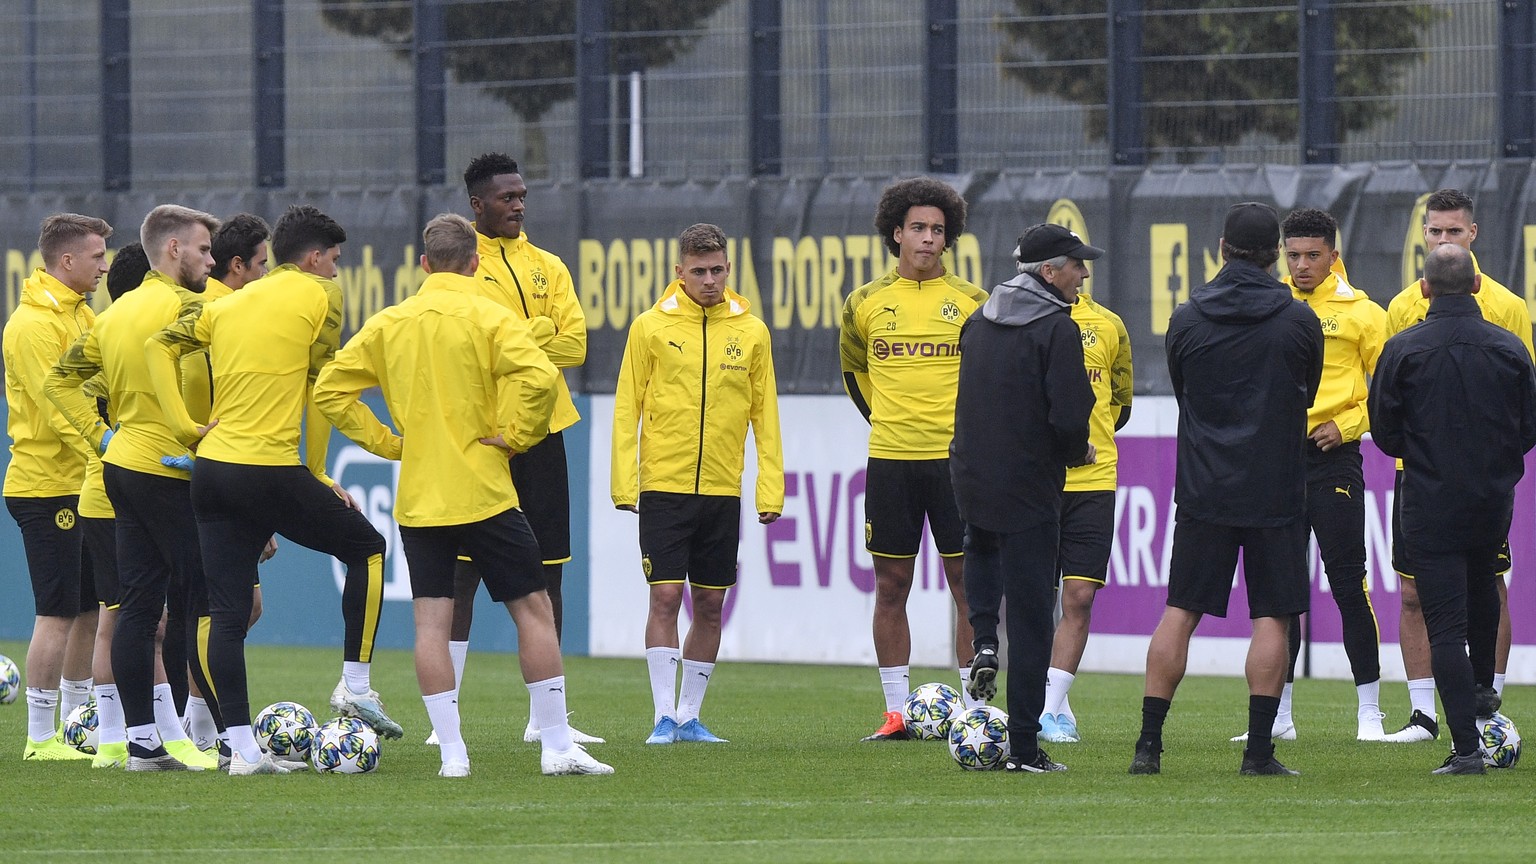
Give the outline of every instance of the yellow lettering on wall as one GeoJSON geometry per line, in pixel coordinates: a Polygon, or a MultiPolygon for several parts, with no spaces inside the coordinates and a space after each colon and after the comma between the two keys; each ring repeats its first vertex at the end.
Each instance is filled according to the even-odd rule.
{"type": "Polygon", "coordinates": [[[403,250],[403,264],[395,270],[393,283],[392,304],[397,304],[416,294],[426,277],[426,271],[421,268],[414,244],[407,244],[403,250]]]}
{"type": "Polygon", "coordinates": [[[628,305],[630,321],[651,307],[658,293],[654,285],[658,274],[652,244],[643,238],[630,241],[630,301],[628,305]]]}
{"type": "Polygon", "coordinates": [[[1523,280],[1523,295],[1533,316],[1536,317],[1536,225],[1524,225],[1523,230],[1522,264],[1523,280]]]}
{"type": "Polygon", "coordinates": [[[1150,322],[1154,334],[1166,334],[1169,317],[1177,304],[1187,299],[1190,286],[1190,251],[1187,225],[1180,223],[1158,223],[1150,226],[1149,237],[1150,261],[1150,322]]]}
{"type": "Polygon", "coordinates": [[[1420,278],[1427,253],[1424,236],[1424,225],[1427,212],[1427,203],[1431,193],[1425,193],[1417,199],[1408,221],[1401,261],[1401,284],[1406,285],[1420,278]]]}
{"type": "Polygon", "coordinates": [[[772,255],[774,279],[772,328],[776,330],[786,329],[790,326],[794,305],[793,293],[795,262],[795,246],[788,237],[775,237],[772,246],[772,255]]]}
{"type": "Polygon", "coordinates": [[[597,240],[583,239],[578,242],[577,292],[584,314],[589,329],[601,329],[604,325],[604,284],[605,258],[602,244],[597,240]]]}
{"type": "Polygon", "coordinates": [[[628,263],[628,245],[624,240],[615,239],[608,245],[604,287],[604,307],[609,326],[615,329],[625,329],[629,321],[628,317],[631,270],[628,263]]]}
{"type": "Polygon", "coordinates": [[[841,310],[845,294],[844,283],[846,265],[843,239],[836,236],[821,237],[822,249],[820,275],[821,297],[818,305],[819,319],[816,326],[827,328],[839,327],[841,310]]]}

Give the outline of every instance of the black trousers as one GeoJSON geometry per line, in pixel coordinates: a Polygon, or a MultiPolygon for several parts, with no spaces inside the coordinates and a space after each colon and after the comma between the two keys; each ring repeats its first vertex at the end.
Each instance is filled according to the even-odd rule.
{"type": "MultiPolygon", "coordinates": [[[[1366,589],[1366,552],[1364,539],[1365,489],[1359,441],[1349,442],[1326,452],[1309,445],[1307,461],[1307,521],[1319,547],[1331,593],[1340,614],[1344,646],[1356,686],[1380,680],[1379,626],[1366,589]]],[[[1301,645],[1300,616],[1292,618],[1290,633],[1290,673],[1287,680],[1293,680],[1301,645]]]]}
{"type": "Polygon", "coordinates": [[[112,665],[123,706],[126,727],[154,724],[153,683],[155,635],[163,610],[168,617],[162,658],[174,692],[178,686],[184,701],[189,671],[204,694],[219,730],[225,728],[216,693],[204,673],[206,655],[199,641],[199,621],[208,615],[208,595],[188,481],[128,469],[109,463],[104,466],[104,483],[116,514],[116,550],[120,597],[117,622],[112,645],[112,665]]]}
{"type": "Polygon", "coordinates": [[[208,576],[209,606],[212,620],[208,649],[210,667],[226,723],[248,725],[251,721],[244,652],[260,550],[274,532],[304,547],[337,557],[346,568],[342,599],[345,661],[370,661],[382,605],[384,539],[360,512],[353,510],[302,466],[263,466],[231,464],[200,457],[192,478],[192,502],[199,529],[202,559],[208,576]]]}
{"type": "Polygon", "coordinates": [[[1009,533],[998,533],[967,524],[964,543],[964,576],[975,647],[998,645],[998,611],[1001,599],[1005,599],[1009,644],[1007,660],[1007,712],[1012,755],[1028,762],[1038,750],[1039,718],[1044,706],[1046,685],[1054,635],[1054,604],[1060,524],[1049,522],[1009,533]]]}

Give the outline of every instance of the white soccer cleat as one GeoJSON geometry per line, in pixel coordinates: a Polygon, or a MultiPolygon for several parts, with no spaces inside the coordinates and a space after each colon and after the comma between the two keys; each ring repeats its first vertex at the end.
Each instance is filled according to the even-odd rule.
{"type": "Polygon", "coordinates": [[[541,769],[543,774],[548,776],[563,775],[610,775],[614,773],[614,768],[591,757],[581,745],[573,745],[568,751],[558,753],[545,749],[541,756],[541,769]]]}
{"type": "MultiPolygon", "coordinates": [[[[572,726],[568,728],[573,743],[582,745],[591,744],[601,744],[606,743],[605,739],[585,733],[572,726]]],[[[537,743],[542,741],[541,730],[536,726],[532,717],[530,717],[523,736],[524,743],[537,743]]],[[[567,718],[574,712],[568,712],[567,718]]],[[[428,743],[436,743],[434,740],[428,743]]]]}
{"type": "MultiPolygon", "coordinates": [[[[1272,740],[1296,740],[1297,736],[1295,726],[1293,722],[1282,725],[1280,721],[1277,720],[1272,728],[1272,740]]],[[[1240,735],[1228,739],[1232,742],[1245,742],[1249,739],[1246,731],[1240,735]]]]}
{"type": "Polygon", "coordinates": [[[1389,743],[1414,743],[1435,740],[1438,736],[1438,721],[1417,710],[1413,710],[1409,720],[1398,732],[1384,735],[1380,740],[1389,743]]]}
{"type": "Polygon", "coordinates": [[[228,770],[229,776],[278,775],[290,773],[291,769],[284,767],[269,754],[264,753],[260,759],[255,762],[247,762],[238,751],[231,754],[228,770]]]}
{"type": "Polygon", "coordinates": [[[1358,715],[1357,741],[1381,741],[1386,737],[1382,723],[1385,714],[1379,711],[1367,711],[1358,715]]]}
{"type": "Polygon", "coordinates": [[[470,776],[470,765],[466,762],[448,762],[442,764],[439,772],[439,776],[444,777],[466,777],[470,776]]]}

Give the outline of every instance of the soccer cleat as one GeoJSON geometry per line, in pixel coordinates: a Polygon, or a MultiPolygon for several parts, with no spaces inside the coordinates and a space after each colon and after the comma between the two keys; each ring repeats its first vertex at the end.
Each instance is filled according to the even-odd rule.
{"type": "Polygon", "coordinates": [[[1475,718],[1480,719],[1491,718],[1502,706],[1502,696],[1492,687],[1477,685],[1475,689],[1475,718]]]}
{"type": "Polygon", "coordinates": [[[269,754],[264,753],[258,761],[252,762],[246,761],[237,750],[231,755],[228,770],[229,776],[280,775],[290,773],[290,769],[285,767],[269,754]]]}
{"type": "Polygon", "coordinates": [[[199,770],[216,770],[218,766],[218,760],[216,754],[209,754],[200,749],[189,739],[179,739],[174,741],[167,741],[162,743],[168,753],[182,763],[190,767],[195,767],[199,770]]]}
{"type": "Polygon", "coordinates": [[[1299,776],[1300,772],[1288,768],[1278,761],[1272,753],[1264,758],[1250,757],[1245,753],[1241,763],[1240,776],[1299,776]]]}
{"type": "Polygon", "coordinates": [[[371,689],[365,694],[352,693],[342,679],[333,691],[330,700],[331,708],[344,716],[357,717],[370,725],[382,738],[397,739],[403,737],[403,728],[386,714],[379,693],[371,689]]]}
{"type": "Polygon", "coordinates": [[[1160,749],[1154,751],[1151,747],[1137,745],[1128,773],[1132,775],[1155,775],[1160,774],[1160,749]]]}
{"type": "MultiPolygon", "coordinates": [[[[571,740],[577,744],[599,744],[606,743],[606,739],[583,732],[570,725],[569,729],[571,740]]],[[[531,716],[524,732],[523,739],[525,743],[539,743],[542,739],[541,731],[535,724],[531,716]]],[[[428,743],[437,743],[434,739],[428,743]]],[[[569,719],[570,712],[566,715],[569,719]]]]}
{"type": "Polygon", "coordinates": [[[1066,714],[1057,714],[1055,718],[1056,734],[1048,740],[1054,743],[1080,743],[1080,737],[1074,719],[1066,714]]]}
{"type": "Polygon", "coordinates": [[[862,741],[905,740],[910,740],[912,736],[906,731],[905,721],[900,711],[886,711],[883,716],[883,722],[879,729],[873,734],[863,738],[862,741]]]}
{"type": "Polygon", "coordinates": [[[985,646],[977,651],[972,661],[967,691],[972,698],[984,701],[990,701],[997,693],[997,677],[999,665],[996,649],[991,646],[985,646]]]}
{"type": "Polygon", "coordinates": [[[1066,766],[1052,760],[1044,750],[1037,750],[1035,758],[1027,761],[1016,757],[1007,758],[1004,768],[1006,772],[1035,773],[1062,772],[1067,770],[1066,766]]]}
{"type": "Polygon", "coordinates": [[[1043,713],[1039,719],[1040,728],[1037,734],[1037,739],[1041,741],[1054,742],[1059,731],[1056,720],[1056,716],[1048,713],[1043,713]]]}
{"type": "MultiPolygon", "coordinates": [[[[1294,722],[1283,722],[1277,719],[1272,727],[1272,740],[1296,740],[1297,735],[1294,722]]],[[[1231,742],[1246,742],[1249,738],[1247,731],[1230,739],[1231,742]]]]}
{"type": "Polygon", "coordinates": [[[1413,710],[1409,720],[1401,729],[1394,733],[1384,735],[1381,740],[1390,743],[1410,743],[1435,740],[1438,736],[1438,725],[1437,721],[1418,710],[1413,710]]]}
{"type": "Polygon", "coordinates": [[[1453,749],[1443,764],[1431,772],[1434,775],[1481,775],[1487,773],[1486,765],[1480,753],[1471,753],[1465,756],[1459,756],[1453,749]]]}
{"type": "Polygon", "coordinates": [[[442,764],[439,772],[439,776],[444,777],[466,777],[470,776],[470,765],[466,762],[450,762],[442,764]]]}
{"type": "Polygon", "coordinates": [[[56,736],[40,743],[27,738],[23,753],[22,758],[29,761],[52,761],[93,760],[93,756],[77,750],[65,743],[56,736]]]}
{"type": "Polygon", "coordinates": [[[591,757],[582,746],[573,744],[571,748],[561,753],[545,750],[541,756],[541,770],[544,775],[610,775],[614,773],[614,768],[591,757]]]}
{"type": "MultiPolygon", "coordinates": [[[[439,746],[440,743],[436,732],[434,728],[424,743],[431,746],[439,746]]],[[[526,738],[526,732],[525,734],[525,740],[526,738]]]]}
{"type": "Polygon", "coordinates": [[[120,768],[125,767],[128,757],[127,746],[126,742],[119,742],[114,744],[98,744],[97,754],[93,757],[92,768],[120,768]]]}
{"type": "Polygon", "coordinates": [[[1382,724],[1385,714],[1381,712],[1373,710],[1358,714],[1357,741],[1381,741],[1386,736],[1382,724]]]}
{"type": "Polygon", "coordinates": [[[663,716],[656,724],[652,732],[646,740],[645,744],[673,744],[677,739],[678,724],[669,716],[663,716]]]}
{"type": "Polygon", "coordinates": [[[720,738],[707,729],[697,717],[678,727],[675,740],[685,742],[716,743],[729,743],[726,739],[720,738]]]}
{"type": "Polygon", "coordinates": [[[204,767],[188,765],[166,752],[162,752],[162,755],[141,757],[130,754],[127,759],[126,770],[132,772],[192,771],[204,771],[204,767]]]}

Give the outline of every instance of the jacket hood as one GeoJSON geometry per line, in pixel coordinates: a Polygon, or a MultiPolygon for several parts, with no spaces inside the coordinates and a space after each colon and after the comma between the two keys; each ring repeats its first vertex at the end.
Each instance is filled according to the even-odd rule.
{"type": "Polygon", "coordinates": [[[982,308],[982,316],[995,323],[1006,326],[1023,326],[1057,311],[1069,310],[1070,306],[1036,277],[1027,273],[1022,273],[995,287],[982,308]]]}
{"type": "Polygon", "coordinates": [[[1295,301],[1288,289],[1265,270],[1245,261],[1228,261],[1213,281],[1192,291],[1189,302],[1199,312],[1212,321],[1237,324],[1258,322],[1270,318],[1295,301]]]}
{"type": "Polygon", "coordinates": [[[665,314],[693,316],[705,315],[734,317],[746,314],[750,308],[750,302],[727,286],[724,290],[724,301],[707,311],[695,302],[682,290],[683,282],[678,278],[667,286],[653,308],[665,314]]]}
{"type": "Polygon", "coordinates": [[[55,312],[65,312],[86,301],[85,296],[78,294],[40,268],[24,282],[20,300],[23,304],[35,306],[55,312]]]}

